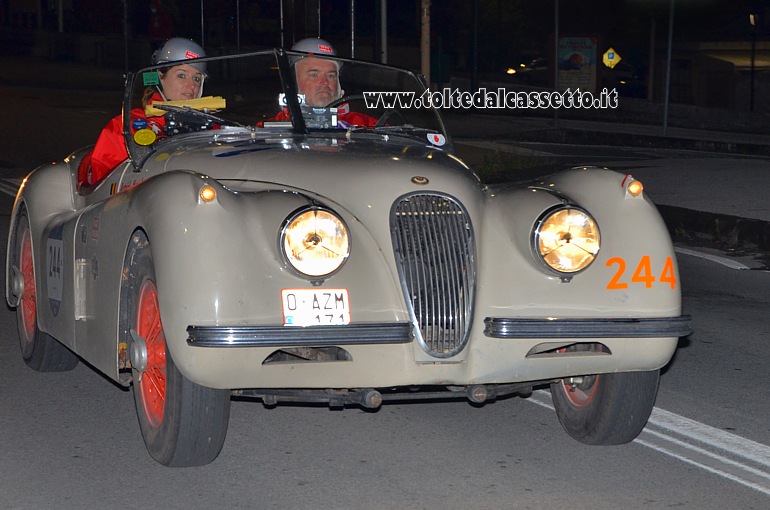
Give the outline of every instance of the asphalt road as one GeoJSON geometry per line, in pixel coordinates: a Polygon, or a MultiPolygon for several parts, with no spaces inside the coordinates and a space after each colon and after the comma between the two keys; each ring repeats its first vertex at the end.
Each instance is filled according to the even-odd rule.
{"type": "MultiPolygon", "coordinates": [[[[118,387],[82,362],[72,372],[44,374],[29,370],[20,358],[13,310],[0,307],[0,467],[0,508],[20,509],[157,507],[161,508],[464,509],[618,508],[765,509],[770,504],[770,389],[764,384],[769,360],[767,312],[770,301],[770,272],[735,268],[735,260],[722,254],[678,247],[685,311],[693,316],[695,332],[682,341],[672,363],[664,370],[656,408],[647,428],[633,444],[616,447],[589,447],[573,441],[562,431],[546,393],[536,392],[530,399],[508,398],[478,408],[465,402],[388,405],[373,413],[354,408],[334,412],[324,407],[281,405],[272,410],[250,401],[233,401],[228,439],[219,458],[208,466],[184,469],[164,468],[149,458],[142,441],[130,392],[118,387]]],[[[73,95],[74,104],[53,104],[30,96],[26,102],[15,102],[24,137],[0,137],[0,179],[20,178],[26,167],[65,155],[110,116],[108,98],[84,102],[73,95]],[[50,128],[55,121],[71,127],[65,131],[50,128]]],[[[0,240],[6,239],[12,197],[0,192],[0,240]]],[[[617,149],[616,161],[646,161],[635,149],[617,149]]],[[[668,154],[666,164],[670,171],[699,161],[668,154]]],[[[647,160],[660,165],[660,155],[647,153],[647,160]]]]}
{"type": "MultiPolygon", "coordinates": [[[[163,508],[463,509],[622,508],[763,509],[770,503],[770,418],[767,407],[770,391],[760,382],[768,364],[766,320],[770,273],[732,269],[701,257],[680,256],[681,277],[686,290],[686,312],[692,314],[697,331],[682,341],[676,357],[663,374],[657,405],[648,427],[634,443],[617,447],[589,447],[573,441],[561,429],[546,392],[536,392],[530,399],[508,398],[478,408],[464,402],[397,405],[386,405],[375,413],[353,408],[335,412],[323,407],[282,405],[270,410],[256,402],[234,401],[228,437],[220,458],[206,467],[182,469],[164,468],[150,458],[142,442],[130,392],[121,389],[82,363],[71,372],[47,374],[33,372],[20,359],[13,311],[0,310],[0,430],[5,444],[0,452],[0,507],[26,509],[158,507],[163,508]]],[[[0,206],[7,219],[8,200],[3,198],[0,206]]],[[[7,222],[3,220],[0,236],[7,235],[7,222]]]]}

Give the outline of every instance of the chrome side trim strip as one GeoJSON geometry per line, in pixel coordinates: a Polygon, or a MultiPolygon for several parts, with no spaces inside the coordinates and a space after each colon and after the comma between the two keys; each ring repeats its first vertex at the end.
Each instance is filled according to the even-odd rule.
{"type": "Polygon", "coordinates": [[[512,318],[486,318],[484,334],[488,337],[510,339],[534,339],[551,338],[555,339],[590,338],[658,338],[686,336],[691,333],[691,316],[681,316],[679,317],[653,318],[604,318],[536,319],[512,318]]]}
{"type": "Polygon", "coordinates": [[[307,346],[317,347],[347,345],[365,345],[402,344],[411,342],[414,338],[412,322],[398,322],[396,323],[372,323],[352,324],[341,326],[310,326],[306,327],[288,326],[241,326],[237,327],[217,326],[188,326],[188,345],[199,347],[289,347],[307,346]]]}

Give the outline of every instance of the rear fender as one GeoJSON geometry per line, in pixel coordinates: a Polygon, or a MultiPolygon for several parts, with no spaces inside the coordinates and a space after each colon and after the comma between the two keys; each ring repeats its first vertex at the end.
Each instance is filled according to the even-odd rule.
{"type": "MultiPolygon", "coordinates": [[[[6,299],[10,306],[15,306],[17,301],[12,292],[12,254],[20,213],[26,211],[29,221],[33,247],[33,253],[38,254],[40,238],[45,227],[58,215],[65,215],[74,211],[76,207],[73,197],[73,180],[69,159],[60,164],[51,164],[42,166],[33,171],[23,180],[13,206],[6,255],[6,299]]],[[[39,276],[37,284],[41,284],[39,276]]]]}

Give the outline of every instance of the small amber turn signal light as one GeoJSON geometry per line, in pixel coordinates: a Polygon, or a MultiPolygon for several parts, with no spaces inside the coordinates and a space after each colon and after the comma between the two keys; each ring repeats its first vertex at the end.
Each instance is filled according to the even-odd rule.
{"type": "Polygon", "coordinates": [[[640,195],[643,191],[643,184],[639,181],[635,180],[628,184],[627,190],[629,194],[635,197],[640,195]]]}
{"type": "Polygon", "coordinates": [[[625,189],[626,197],[631,197],[635,198],[641,196],[644,188],[642,183],[634,178],[631,174],[626,174],[622,182],[621,186],[625,189]]]}
{"type": "Polygon", "coordinates": [[[215,188],[209,185],[204,185],[200,190],[199,195],[202,202],[207,203],[211,202],[215,200],[217,194],[215,188]]]}

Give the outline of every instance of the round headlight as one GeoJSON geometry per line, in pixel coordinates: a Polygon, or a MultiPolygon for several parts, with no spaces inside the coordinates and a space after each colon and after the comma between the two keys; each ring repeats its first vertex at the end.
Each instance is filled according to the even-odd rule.
{"type": "Polygon", "coordinates": [[[293,268],[304,275],[316,277],[328,275],[339,269],[349,255],[350,246],[349,233],[345,223],[331,210],[316,207],[299,211],[287,219],[281,234],[281,245],[285,258],[293,268]]]}
{"type": "Polygon", "coordinates": [[[548,211],[537,222],[534,229],[534,246],[535,252],[548,268],[559,273],[573,274],[587,268],[594,260],[600,248],[600,233],[596,221],[583,209],[572,206],[565,206],[548,211]]]}

